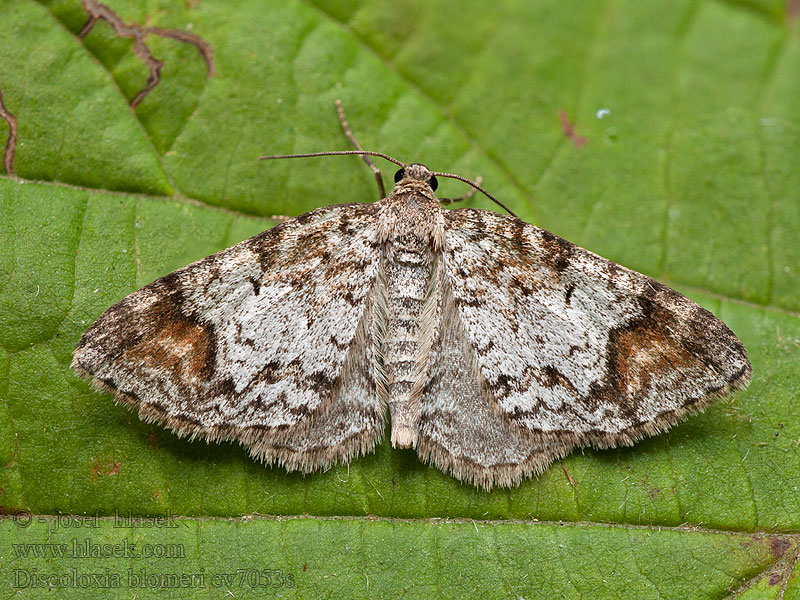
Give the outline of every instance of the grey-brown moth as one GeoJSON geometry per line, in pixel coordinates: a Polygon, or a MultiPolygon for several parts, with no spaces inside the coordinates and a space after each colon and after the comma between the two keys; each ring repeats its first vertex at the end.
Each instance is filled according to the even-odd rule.
{"type": "Polygon", "coordinates": [[[329,206],[298,216],[241,243],[171,273],[129,295],[100,316],[83,335],[75,351],[71,368],[149,422],[162,424],[184,437],[240,441],[256,459],[309,473],[372,451],[383,437],[388,415],[393,447],[415,448],[420,457],[458,478],[480,487],[512,486],[580,446],[615,447],[663,431],[716,398],[747,386],[753,372],[743,345],[722,321],[684,296],[650,278],[594,254],[514,216],[470,208],[444,210],[436,196],[437,172],[359,149],[354,154],[382,156],[400,164],[391,194],[374,203],[329,206]]]}

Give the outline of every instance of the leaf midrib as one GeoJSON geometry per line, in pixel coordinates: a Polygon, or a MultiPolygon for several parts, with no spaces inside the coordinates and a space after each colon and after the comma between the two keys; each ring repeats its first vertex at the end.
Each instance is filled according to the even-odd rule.
{"type": "MultiPolygon", "coordinates": [[[[795,530],[731,529],[709,528],[687,524],[675,526],[661,525],[646,525],[627,523],[583,520],[576,521],[525,519],[514,518],[502,519],[480,519],[460,517],[435,517],[425,518],[395,517],[375,515],[335,515],[289,514],[274,515],[254,513],[226,516],[212,516],[183,515],[168,513],[170,518],[194,522],[239,521],[269,521],[280,522],[296,520],[312,519],[316,521],[351,521],[433,525],[456,524],[468,524],[492,526],[505,525],[519,525],[587,528],[591,527],[617,529],[636,531],[669,531],[682,533],[715,534],[764,538],[780,538],[800,543],[800,531],[795,530]]],[[[24,513],[27,518],[57,518],[66,516],[85,517],[83,513],[24,513]]],[[[115,516],[100,516],[88,515],[100,522],[114,522],[115,516]]],[[[0,516],[0,520],[14,520],[17,516],[11,514],[0,516]]],[[[152,517],[161,516],[157,513],[151,513],[152,517]]]]}

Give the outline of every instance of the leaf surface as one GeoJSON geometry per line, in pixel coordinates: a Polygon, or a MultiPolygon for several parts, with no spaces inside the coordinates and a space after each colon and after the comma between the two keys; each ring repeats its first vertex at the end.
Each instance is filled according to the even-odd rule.
{"type": "MultiPolygon", "coordinates": [[[[0,522],[0,590],[11,596],[15,568],[55,574],[102,571],[121,574],[120,597],[130,597],[127,568],[180,573],[275,569],[294,576],[295,587],[268,588],[275,597],[699,597],[800,598],[795,575],[800,525],[800,419],[798,413],[800,338],[800,165],[800,45],[795,4],[772,1],[580,2],[508,2],[491,11],[481,2],[236,2],[108,2],[124,23],[192,32],[213,48],[213,77],[195,44],[151,33],[144,40],[163,65],[160,81],[134,110],[128,104],[145,85],[149,72],[132,44],[101,19],[81,38],[87,14],[81,1],[0,1],[0,92],[19,125],[14,177],[0,178],[0,424],[0,504],[5,512],[28,511],[35,523],[21,528],[19,518],[0,522]],[[734,330],[749,350],[755,373],[750,389],[633,448],[577,452],[517,489],[483,493],[420,463],[414,452],[381,445],[373,455],[306,477],[253,463],[240,446],[187,441],[146,423],[81,382],[69,371],[70,354],[84,329],[112,303],[163,274],[248,237],[273,224],[273,215],[295,215],[326,204],[376,199],[372,175],[356,157],[257,162],[263,154],[348,149],[332,106],[340,98],[362,146],[473,178],[481,175],[484,185],[521,216],[573,242],[667,283],[713,311],[734,330]],[[87,560],[21,557],[15,544],[83,541],[184,545],[185,557],[87,560]],[[54,515],[116,514],[176,515],[177,528],[125,529],[101,520],[96,528],[48,533],[54,515]],[[228,519],[253,514],[274,516],[247,520],[228,519]]],[[[239,597],[262,597],[263,588],[205,586],[211,598],[230,588],[239,597]]],[[[464,193],[459,182],[442,181],[442,197],[464,193]]],[[[137,598],[159,592],[143,585],[137,598]]],[[[64,595],[82,591],[62,584],[64,595]]],[[[470,205],[492,208],[478,197],[470,205]]],[[[0,120],[0,142],[9,129],[0,120]]]]}

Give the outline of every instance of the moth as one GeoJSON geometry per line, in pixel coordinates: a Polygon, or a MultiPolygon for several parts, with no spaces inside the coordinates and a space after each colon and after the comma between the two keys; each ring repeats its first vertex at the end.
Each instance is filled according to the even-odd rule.
{"type": "Polygon", "coordinates": [[[744,346],[724,323],[686,297],[646,276],[605,259],[514,216],[471,208],[445,209],[435,194],[438,176],[460,179],[500,203],[476,182],[360,149],[338,104],[342,126],[357,150],[301,155],[357,154],[371,165],[382,192],[382,177],[368,156],[380,156],[399,165],[392,192],[376,202],[332,205],[295,217],[230,248],[179,269],[130,294],[99,317],[80,338],[71,366],[76,373],[137,412],[139,417],[195,439],[240,441],[255,459],[309,473],[372,451],[384,436],[388,412],[393,447],[414,448],[422,459],[477,487],[515,486],[577,447],[611,448],[661,432],[716,398],[747,386],[753,372],[744,346]]]}

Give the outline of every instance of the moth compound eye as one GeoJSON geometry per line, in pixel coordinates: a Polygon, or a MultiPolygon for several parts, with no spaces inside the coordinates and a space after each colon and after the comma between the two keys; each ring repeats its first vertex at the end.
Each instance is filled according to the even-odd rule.
{"type": "Polygon", "coordinates": [[[405,170],[403,169],[399,169],[395,174],[394,179],[395,183],[399,182],[401,180],[405,177],[405,170]]]}
{"type": "Polygon", "coordinates": [[[436,177],[435,176],[431,176],[428,183],[431,189],[435,192],[438,187],[438,181],[436,177]]]}

